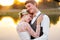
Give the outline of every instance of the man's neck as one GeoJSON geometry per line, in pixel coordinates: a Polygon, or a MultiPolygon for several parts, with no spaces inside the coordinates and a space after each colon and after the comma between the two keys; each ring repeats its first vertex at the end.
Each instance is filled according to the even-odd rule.
{"type": "Polygon", "coordinates": [[[34,18],[36,15],[36,13],[34,13],[33,16],[34,18]]]}
{"type": "Polygon", "coordinates": [[[41,12],[38,10],[34,13],[33,12],[33,17],[34,17],[39,13],[41,12]]]}

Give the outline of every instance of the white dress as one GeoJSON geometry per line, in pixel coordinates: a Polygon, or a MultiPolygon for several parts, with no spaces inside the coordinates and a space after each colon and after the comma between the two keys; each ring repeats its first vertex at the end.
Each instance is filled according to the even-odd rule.
{"type": "Polygon", "coordinates": [[[27,31],[25,32],[20,32],[18,33],[20,37],[20,40],[31,40],[29,33],[27,31]]]}
{"type": "Polygon", "coordinates": [[[20,22],[17,26],[17,31],[19,35],[20,39],[21,40],[31,40],[30,35],[27,31],[20,32],[18,29],[19,28],[23,28],[26,27],[22,25],[26,22],[20,22]],[[21,26],[22,26],[23,27],[21,27],[21,26]]]}
{"type": "Polygon", "coordinates": [[[19,35],[20,39],[21,40],[33,40],[35,39],[31,39],[31,35],[29,34],[27,30],[23,32],[20,32],[18,29],[19,28],[24,28],[24,26],[22,25],[24,22],[21,23],[21,22],[17,25],[17,31],[19,35]],[[21,27],[21,26],[22,26],[23,27],[21,27]]]}

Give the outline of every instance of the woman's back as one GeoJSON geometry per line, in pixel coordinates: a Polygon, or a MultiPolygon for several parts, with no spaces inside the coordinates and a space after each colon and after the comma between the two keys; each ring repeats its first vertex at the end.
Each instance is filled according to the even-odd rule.
{"type": "Polygon", "coordinates": [[[19,35],[21,40],[30,40],[31,39],[29,33],[28,34],[27,30],[25,30],[25,28],[24,24],[25,26],[24,22],[21,23],[21,22],[18,24],[17,31],[19,35]],[[20,30],[18,30],[19,27],[20,30]],[[24,25],[22,25],[23,23],[24,25]]]}
{"type": "Polygon", "coordinates": [[[29,34],[26,30],[26,32],[19,32],[20,39],[23,40],[30,40],[31,39],[29,34]]]}

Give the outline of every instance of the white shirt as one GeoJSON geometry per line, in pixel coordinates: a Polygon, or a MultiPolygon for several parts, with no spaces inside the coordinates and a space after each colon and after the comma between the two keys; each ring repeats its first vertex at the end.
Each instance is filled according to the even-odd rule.
{"type": "MultiPolygon", "coordinates": [[[[42,28],[43,26],[43,35],[40,37],[32,40],[48,40],[48,35],[49,31],[50,21],[49,17],[46,15],[45,16],[44,14],[43,19],[41,23],[42,28]]],[[[31,23],[33,23],[35,18],[34,17],[31,23]]],[[[42,12],[39,12],[36,14],[40,13],[42,12]]]]}
{"type": "Polygon", "coordinates": [[[32,19],[31,24],[33,24],[38,17],[41,13],[42,12],[38,11],[35,17],[32,19]]]}

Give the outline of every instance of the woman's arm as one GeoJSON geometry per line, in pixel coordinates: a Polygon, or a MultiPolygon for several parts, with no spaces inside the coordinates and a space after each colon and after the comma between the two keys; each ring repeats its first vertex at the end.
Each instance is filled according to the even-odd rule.
{"type": "Polygon", "coordinates": [[[37,19],[36,31],[36,32],[31,28],[29,24],[28,25],[27,29],[30,34],[34,37],[39,37],[40,33],[40,23],[41,23],[43,19],[43,15],[40,15],[37,19]]]}
{"type": "Polygon", "coordinates": [[[43,35],[40,37],[33,40],[48,40],[49,30],[50,24],[50,20],[48,16],[46,15],[43,16],[43,22],[42,20],[41,25],[43,28],[43,35]]]}
{"type": "Polygon", "coordinates": [[[43,15],[41,14],[37,19],[37,26],[35,27],[37,27],[36,31],[38,35],[40,35],[40,28],[39,28],[41,25],[41,23],[43,19],[43,15]],[[38,28],[39,30],[37,30],[38,28]]]}
{"type": "Polygon", "coordinates": [[[30,25],[27,23],[27,27],[26,28],[29,34],[36,38],[40,36],[38,34],[40,31],[40,25],[37,25],[36,30],[36,32],[32,29],[30,25]]]}

